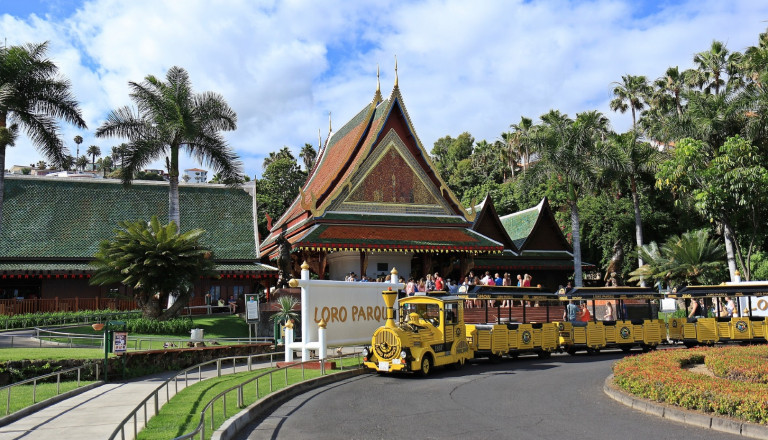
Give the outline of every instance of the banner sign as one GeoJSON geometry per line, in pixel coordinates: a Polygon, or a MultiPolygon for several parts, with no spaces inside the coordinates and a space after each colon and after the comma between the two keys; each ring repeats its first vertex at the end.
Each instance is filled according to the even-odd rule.
{"type": "Polygon", "coordinates": [[[113,346],[112,352],[116,354],[121,354],[127,351],[127,332],[119,332],[115,331],[113,334],[113,346]]]}

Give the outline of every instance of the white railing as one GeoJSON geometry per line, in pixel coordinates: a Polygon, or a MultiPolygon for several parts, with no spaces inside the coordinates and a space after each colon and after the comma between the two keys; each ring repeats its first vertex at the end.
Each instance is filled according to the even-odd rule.
{"type": "MultiPolygon", "coordinates": [[[[37,403],[37,384],[44,380],[56,376],[56,394],[54,397],[61,394],[60,388],[61,380],[61,375],[76,371],[77,373],[77,385],[74,389],[81,388],[81,370],[85,368],[91,369],[91,365],[84,365],[82,366],[76,367],[28,379],[5,386],[0,388],[0,395],[2,395],[3,391],[6,391],[6,409],[5,414],[7,417],[10,413],[11,394],[13,388],[31,383],[33,387],[32,390],[32,403],[33,405],[37,403]]],[[[96,370],[96,381],[99,381],[99,363],[94,363],[96,370]]],[[[24,408],[20,408],[19,411],[23,409],[24,408]]]]}
{"type": "MultiPolygon", "coordinates": [[[[275,340],[270,337],[214,338],[205,339],[198,341],[194,341],[187,337],[170,338],[164,337],[131,337],[129,333],[127,348],[134,351],[169,348],[186,348],[188,343],[201,342],[214,345],[218,344],[227,345],[257,343],[271,343],[275,340]]],[[[103,348],[103,335],[88,335],[76,333],[70,333],[40,328],[35,328],[35,338],[37,339],[41,348],[44,341],[53,342],[64,340],[67,342],[60,342],[68,347],[81,346],[92,346],[95,348],[103,348]]]]}
{"type": "Polygon", "coordinates": [[[170,388],[173,382],[175,395],[179,390],[179,382],[183,382],[184,388],[189,387],[190,372],[194,372],[191,381],[203,381],[203,367],[216,364],[216,377],[221,377],[224,366],[225,362],[232,361],[232,375],[237,371],[237,360],[247,360],[246,370],[251,371],[254,358],[269,358],[269,367],[275,366],[275,357],[281,360],[285,353],[268,353],[266,354],[225,357],[201,363],[180,371],[160,385],[141,402],[135,408],[117,427],[110,436],[109,440],[120,438],[124,440],[126,436],[125,430],[127,425],[132,424],[133,438],[137,436],[139,429],[139,412],[143,413],[143,426],[145,426],[150,417],[148,415],[148,402],[153,401],[154,416],[158,413],[160,408],[160,395],[164,391],[166,404],[170,399],[170,388]]]}
{"type": "MultiPolygon", "coordinates": [[[[273,375],[278,374],[284,374],[285,385],[279,389],[282,389],[292,385],[289,381],[288,370],[300,367],[302,372],[301,379],[292,384],[303,382],[306,378],[304,368],[306,364],[315,364],[320,362],[320,377],[326,375],[325,362],[334,359],[352,358],[353,357],[357,359],[357,365],[353,369],[359,368],[362,364],[360,361],[361,353],[357,352],[355,353],[322,359],[290,364],[258,375],[228,389],[213,397],[200,412],[200,420],[196,428],[191,432],[175,438],[172,440],[183,440],[195,438],[199,434],[199,439],[204,440],[206,436],[206,414],[209,413],[210,427],[211,433],[216,429],[215,422],[216,403],[220,400],[223,402],[219,409],[223,414],[224,421],[228,418],[227,411],[227,395],[236,391],[237,405],[241,409],[244,405],[244,388],[249,385],[255,382],[256,400],[261,398],[274,392],[273,383],[273,375]],[[266,380],[265,377],[269,379],[269,392],[263,395],[259,395],[259,380],[266,380]]],[[[344,370],[343,362],[339,362],[340,369],[344,370]]]]}

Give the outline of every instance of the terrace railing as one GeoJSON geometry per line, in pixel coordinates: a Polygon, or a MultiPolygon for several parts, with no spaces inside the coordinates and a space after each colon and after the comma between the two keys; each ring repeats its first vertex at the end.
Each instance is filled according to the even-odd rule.
{"type": "MultiPolygon", "coordinates": [[[[39,376],[11,384],[6,386],[0,387],[0,397],[5,393],[6,401],[5,417],[10,414],[12,390],[21,386],[32,384],[32,405],[38,403],[37,398],[37,388],[39,383],[43,383],[49,378],[56,377],[56,393],[54,397],[61,394],[61,379],[62,375],[67,375],[71,373],[76,374],[76,389],[81,387],[81,382],[82,370],[91,368],[90,364],[76,367],[39,376]]],[[[99,364],[95,362],[95,380],[99,381],[99,364]]]]}
{"type": "Polygon", "coordinates": [[[190,381],[195,382],[203,381],[204,367],[215,365],[215,372],[209,371],[210,377],[222,377],[224,371],[229,369],[229,364],[231,360],[231,374],[237,373],[237,360],[244,361],[241,371],[252,371],[255,359],[263,359],[265,364],[268,357],[270,367],[275,366],[275,359],[282,359],[285,353],[268,353],[256,355],[226,357],[204,362],[180,371],[159,386],[140,403],[134,409],[117,427],[110,436],[109,440],[119,438],[126,440],[126,429],[131,429],[135,439],[141,427],[145,426],[150,417],[157,414],[162,406],[160,402],[160,396],[165,395],[164,405],[171,399],[170,389],[174,388],[174,395],[179,392],[179,382],[183,384],[182,389],[189,386],[190,381]],[[154,412],[149,416],[150,405],[154,412]]]}
{"type": "MultiPolygon", "coordinates": [[[[295,363],[271,370],[258,375],[228,389],[213,397],[200,412],[200,420],[195,429],[191,432],[175,438],[172,440],[184,440],[198,437],[202,440],[206,439],[206,426],[212,432],[216,430],[215,421],[215,412],[222,412],[224,421],[228,418],[227,409],[227,397],[234,393],[237,400],[237,407],[241,409],[244,405],[243,395],[245,387],[254,385],[257,400],[274,392],[273,384],[275,375],[284,376],[285,385],[281,389],[306,380],[305,369],[306,364],[316,364],[320,361],[320,377],[328,374],[325,368],[325,362],[329,360],[347,358],[357,358],[357,364],[354,368],[358,368],[362,365],[360,361],[361,353],[357,352],[350,354],[327,358],[323,360],[313,360],[299,363],[295,363]],[[301,367],[301,379],[297,379],[292,384],[289,380],[288,370],[296,368],[301,367]],[[269,392],[262,395],[259,394],[259,380],[269,382],[269,392]],[[222,405],[215,405],[221,400],[222,405]]],[[[344,365],[340,361],[340,369],[344,371],[344,365]]]]}

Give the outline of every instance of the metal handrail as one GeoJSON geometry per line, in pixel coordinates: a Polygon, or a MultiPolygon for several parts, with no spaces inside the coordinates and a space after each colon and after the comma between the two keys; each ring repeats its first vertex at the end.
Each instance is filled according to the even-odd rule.
{"type": "MultiPolygon", "coordinates": [[[[82,366],[74,367],[69,369],[43,375],[28,379],[5,386],[0,387],[0,394],[3,390],[7,390],[6,413],[7,417],[10,413],[11,388],[31,383],[33,384],[33,404],[37,404],[37,382],[50,377],[56,376],[57,391],[56,396],[61,394],[60,389],[61,375],[74,371],[77,371],[77,385],[76,389],[80,387],[81,377],[81,369],[86,368],[90,368],[90,366],[80,365],[82,366]]],[[[99,363],[94,363],[96,370],[96,381],[99,381],[99,363]]]]}
{"type": "MultiPolygon", "coordinates": [[[[128,338],[129,343],[128,346],[129,349],[132,341],[133,351],[142,351],[142,346],[144,342],[149,342],[151,347],[151,342],[163,342],[172,343],[174,347],[183,348],[185,343],[190,342],[233,342],[237,344],[248,343],[263,343],[267,342],[271,343],[275,340],[270,337],[260,337],[220,338],[210,338],[199,341],[192,341],[191,339],[182,337],[177,338],[157,337],[133,337],[129,335],[128,338]]],[[[98,344],[82,344],[103,347],[103,336],[63,332],[35,327],[36,339],[40,340],[40,347],[45,339],[64,338],[68,339],[68,345],[71,347],[74,341],[80,340],[98,342],[98,344]],[[42,336],[41,331],[47,334],[42,336]]]]}
{"type": "MultiPolygon", "coordinates": [[[[324,359],[317,359],[299,363],[295,363],[271,370],[249,379],[237,385],[233,386],[213,397],[200,412],[200,421],[196,428],[191,432],[175,438],[172,440],[184,440],[194,438],[199,432],[201,440],[205,439],[206,412],[210,411],[210,428],[212,433],[215,429],[214,423],[215,417],[215,405],[218,400],[223,400],[221,407],[225,421],[227,418],[226,399],[226,395],[237,390],[237,401],[238,407],[243,407],[244,386],[256,381],[256,400],[263,396],[259,396],[259,379],[269,375],[270,391],[265,396],[269,395],[274,392],[272,376],[282,370],[285,375],[285,387],[287,388],[290,384],[288,378],[288,369],[295,368],[300,365],[302,370],[302,379],[296,383],[305,380],[305,364],[320,362],[321,367],[320,372],[321,377],[325,375],[325,361],[332,359],[341,359],[354,357],[358,359],[358,368],[360,368],[360,352],[355,352],[350,354],[335,356],[324,359]]],[[[343,364],[340,364],[340,369],[344,371],[343,364]]]]}
{"type": "Polygon", "coordinates": [[[137,413],[143,409],[144,427],[149,419],[147,416],[147,405],[151,398],[154,404],[154,415],[158,414],[159,410],[161,406],[159,402],[159,393],[165,388],[166,399],[165,404],[170,400],[170,383],[175,381],[175,394],[179,391],[178,386],[179,378],[184,375],[184,389],[189,385],[189,373],[197,369],[197,380],[202,382],[202,370],[204,366],[216,364],[217,377],[222,377],[222,362],[232,360],[232,374],[236,373],[236,364],[238,359],[247,359],[247,370],[251,371],[254,358],[270,357],[270,368],[274,363],[274,356],[281,357],[285,353],[273,353],[264,354],[226,357],[204,362],[182,370],[159,386],[137,405],[131,413],[123,419],[110,436],[108,440],[112,440],[121,434],[121,439],[125,440],[125,427],[132,419],[134,438],[138,435],[138,418],[137,413]]]}

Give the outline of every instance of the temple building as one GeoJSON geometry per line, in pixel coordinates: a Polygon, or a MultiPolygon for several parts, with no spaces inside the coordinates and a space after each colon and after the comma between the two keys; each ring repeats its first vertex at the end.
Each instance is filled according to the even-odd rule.
{"type": "MultiPolygon", "coordinates": [[[[118,180],[104,179],[74,180],[27,176],[6,176],[2,224],[0,235],[0,299],[19,298],[107,298],[111,293],[127,294],[125,286],[93,286],[88,283],[94,268],[89,264],[102,241],[113,238],[119,221],[149,220],[155,214],[165,224],[168,216],[168,184],[164,182],[136,181],[130,186],[124,186],[118,180]]],[[[181,231],[199,228],[206,230],[200,241],[212,250],[219,278],[201,279],[195,284],[195,294],[200,298],[209,292],[213,298],[235,296],[262,290],[275,282],[277,273],[275,268],[261,263],[258,259],[254,229],[253,197],[245,189],[207,184],[197,185],[181,184],[179,188],[181,231]]]]}
{"type": "Polygon", "coordinates": [[[438,272],[445,278],[460,279],[473,270],[506,271],[524,271],[533,275],[533,283],[553,288],[566,283],[573,272],[573,252],[558,226],[546,200],[531,209],[499,218],[489,198],[479,208],[465,209],[437,172],[427,151],[417,136],[400,91],[396,74],[394,88],[385,100],[378,86],[373,99],[335,133],[329,126],[329,134],[300,193],[283,215],[273,223],[268,224],[269,234],[260,245],[262,258],[274,261],[281,254],[290,253],[290,272],[296,277],[304,260],[320,279],[344,279],[349,272],[374,278],[387,276],[394,267],[403,279],[438,272]]]}

